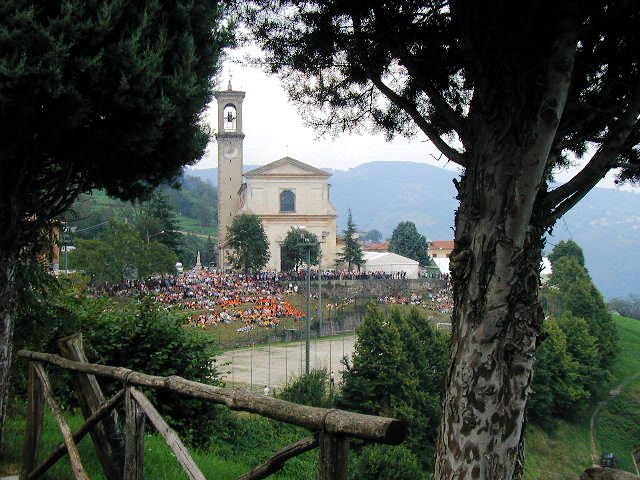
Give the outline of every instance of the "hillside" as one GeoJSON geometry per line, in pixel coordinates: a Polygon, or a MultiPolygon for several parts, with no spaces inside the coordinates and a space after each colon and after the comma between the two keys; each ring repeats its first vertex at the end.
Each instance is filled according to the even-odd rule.
{"type": "MultiPolygon", "coordinates": [[[[367,230],[375,228],[388,237],[399,222],[405,220],[413,221],[421,232],[429,239],[447,239],[453,236],[454,213],[457,206],[456,193],[452,180],[457,177],[456,172],[428,165],[408,162],[371,162],[346,171],[331,170],[332,200],[338,212],[338,228],[345,228],[348,208],[352,209],[354,220],[360,229],[367,230]]],[[[549,249],[559,241],[573,238],[584,250],[589,270],[599,288],[607,298],[632,294],[640,294],[640,272],[640,194],[611,189],[596,188],[585,197],[577,207],[558,222],[553,235],[549,237],[549,249]]],[[[199,176],[213,185],[217,184],[217,169],[198,170],[190,169],[186,174],[199,176]]],[[[254,168],[246,165],[245,169],[254,168]]]]}

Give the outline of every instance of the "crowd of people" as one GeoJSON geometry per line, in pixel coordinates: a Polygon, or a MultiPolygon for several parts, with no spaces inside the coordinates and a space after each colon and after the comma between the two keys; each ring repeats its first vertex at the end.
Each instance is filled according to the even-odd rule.
{"type": "MultiPolygon", "coordinates": [[[[298,286],[293,282],[305,279],[306,272],[282,273],[274,273],[270,272],[253,275],[233,273],[225,273],[200,269],[169,276],[153,277],[146,281],[133,281],[90,287],[90,294],[120,297],[134,297],[149,296],[156,302],[171,308],[176,308],[191,312],[190,323],[195,326],[204,327],[222,324],[239,324],[236,331],[245,332],[259,327],[273,328],[279,325],[282,319],[289,318],[300,319],[306,315],[291,302],[291,296],[298,294],[298,286]]],[[[395,296],[386,295],[377,297],[377,304],[403,304],[421,306],[426,309],[446,313],[450,312],[453,305],[450,287],[446,287],[433,294],[420,295],[415,293],[395,296]]],[[[345,308],[356,300],[351,297],[325,304],[328,310],[345,308]]],[[[382,272],[367,273],[367,278],[394,278],[384,276],[382,272]]],[[[325,275],[327,279],[343,276],[345,272],[332,272],[336,277],[325,275]]],[[[353,273],[360,279],[362,275],[353,273]]]]}
{"type": "MultiPolygon", "coordinates": [[[[351,271],[344,269],[346,270],[326,270],[322,272],[322,278],[328,280],[358,280],[381,279],[407,279],[407,271],[397,272],[386,272],[382,271],[366,272],[351,271]]],[[[285,280],[298,281],[306,280],[307,270],[299,270],[280,274],[281,278],[285,280]]],[[[317,280],[319,273],[317,270],[311,270],[310,275],[312,280],[317,280]]]]}
{"type": "Polygon", "coordinates": [[[419,306],[431,311],[436,311],[443,314],[451,313],[453,306],[453,301],[452,292],[450,286],[446,286],[435,293],[426,294],[422,295],[414,293],[407,295],[387,295],[377,297],[377,304],[391,305],[398,304],[419,306]]]}

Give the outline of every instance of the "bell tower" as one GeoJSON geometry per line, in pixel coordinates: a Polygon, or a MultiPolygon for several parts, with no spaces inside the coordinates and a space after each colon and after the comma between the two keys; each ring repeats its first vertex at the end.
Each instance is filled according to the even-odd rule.
{"type": "Polygon", "coordinates": [[[216,138],[218,146],[218,267],[224,269],[224,263],[226,255],[225,241],[227,230],[240,208],[238,192],[242,184],[243,172],[243,140],[245,135],[242,131],[242,103],[246,92],[233,91],[230,80],[227,90],[222,90],[214,93],[218,106],[218,117],[216,138]]]}

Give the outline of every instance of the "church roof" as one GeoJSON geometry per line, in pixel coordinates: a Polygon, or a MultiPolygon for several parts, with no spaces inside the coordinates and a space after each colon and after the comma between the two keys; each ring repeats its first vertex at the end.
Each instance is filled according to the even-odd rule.
{"type": "Polygon", "coordinates": [[[317,176],[329,177],[332,175],[327,172],[287,156],[263,166],[244,173],[244,177],[252,177],[266,175],[272,175],[277,176],[281,175],[292,176],[290,175],[299,176],[310,176],[308,175],[317,176]]]}

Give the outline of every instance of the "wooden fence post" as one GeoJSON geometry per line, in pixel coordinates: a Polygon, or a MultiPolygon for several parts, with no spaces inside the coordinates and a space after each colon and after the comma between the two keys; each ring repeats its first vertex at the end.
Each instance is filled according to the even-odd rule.
{"type": "Polygon", "coordinates": [[[132,387],[127,385],[125,393],[126,438],[125,447],[125,455],[123,476],[124,480],[144,480],[144,443],[145,413],[132,395],[132,387]]]}
{"type": "Polygon", "coordinates": [[[30,472],[36,467],[43,422],[44,400],[43,387],[35,371],[33,362],[29,362],[28,371],[28,379],[27,394],[28,398],[27,409],[26,430],[23,450],[22,467],[20,475],[20,480],[25,480],[30,472]]]}
{"type": "Polygon", "coordinates": [[[39,378],[42,385],[43,393],[59,426],[61,432],[66,446],[72,470],[76,480],[90,480],[82,464],[79,452],[76,444],[71,433],[70,427],[65,419],[61,409],[57,402],[53,396],[51,385],[47,374],[43,366],[39,363],[34,363],[35,372],[39,378]]]}
{"type": "MultiPolygon", "coordinates": [[[[117,424],[117,413],[114,409],[109,415],[95,426],[90,433],[96,449],[97,455],[102,465],[104,473],[109,480],[120,480],[124,463],[123,452],[124,447],[120,430],[117,424]]],[[[77,373],[73,378],[75,388],[83,415],[86,420],[96,413],[105,400],[102,390],[95,376],[89,374],[77,373]]],[[[88,363],[83,344],[82,335],[78,333],[58,340],[58,345],[64,357],[79,362],[88,363]]]]}
{"type": "Polygon", "coordinates": [[[332,434],[326,432],[320,432],[319,441],[319,480],[346,480],[348,471],[349,443],[349,438],[345,436],[332,434]]]}

